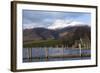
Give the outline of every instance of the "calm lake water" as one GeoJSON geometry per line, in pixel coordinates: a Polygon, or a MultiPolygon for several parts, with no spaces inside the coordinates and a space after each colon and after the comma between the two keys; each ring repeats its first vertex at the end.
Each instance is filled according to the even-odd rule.
{"type": "Polygon", "coordinates": [[[68,48],[31,48],[31,54],[31,58],[29,58],[29,50],[30,48],[23,48],[23,62],[34,62],[49,61],[54,61],[69,60],[79,60],[90,59],[91,58],[90,54],[91,56],[91,50],[89,49],[83,49],[81,50],[77,48],[78,49],[74,48],[76,49],[68,48]],[[49,58],[46,58],[47,57],[49,58]]]}

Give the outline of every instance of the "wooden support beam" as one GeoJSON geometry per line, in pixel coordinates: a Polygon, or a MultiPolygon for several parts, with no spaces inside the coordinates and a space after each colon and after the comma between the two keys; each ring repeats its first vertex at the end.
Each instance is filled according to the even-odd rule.
{"type": "Polygon", "coordinates": [[[48,49],[49,48],[45,47],[45,55],[47,62],[48,60],[48,49]]]}
{"type": "Polygon", "coordinates": [[[81,58],[81,44],[79,44],[79,50],[80,54],[79,54],[81,58]]]}
{"type": "Polygon", "coordinates": [[[28,58],[30,63],[32,60],[32,48],[27,48],[28,54],[28,58]]]}

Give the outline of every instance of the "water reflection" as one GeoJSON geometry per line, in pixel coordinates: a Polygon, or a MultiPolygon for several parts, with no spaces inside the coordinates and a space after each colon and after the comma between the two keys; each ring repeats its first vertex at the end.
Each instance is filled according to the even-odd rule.
{"type": "Polygon", "coordinates": [[[80,49],[78,48],[27,48],[23,48],[23,62],[33,62],[48,61],[54,61],[69,60],[77,60],[90,59],[91,57],[91,50],[89,49],[81,49],[81,57],[80,54],[80,49]],[[30,51],[29,49],[30,49],[32,50],[30,51]]]}

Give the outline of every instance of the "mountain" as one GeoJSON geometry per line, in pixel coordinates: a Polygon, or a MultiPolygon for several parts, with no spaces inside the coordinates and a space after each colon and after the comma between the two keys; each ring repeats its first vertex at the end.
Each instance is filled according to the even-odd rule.
{"type": "Polygon", "coordinates": [[[78,26],[72,26],[66,27],[59,29],[53,29],[39,28],[25,29],[23,31],[23,39],[24,41],[28,41],[43,40],[54,39],[55,40],[59,39],[60,40],[68,40],[71,41],[69,40],[77,41],[75,40],[80,40],[80,38],[88,40],[92,39],[91,38],[90,34],[91,36],[91,27],[87,25],[81,25],[83,26],[80,25],[78,26]]]}
{"type": "Polygon", "coordinates": [[[88,37],[90,39],[91,38],[90,35],[91,34],[91,30],[90,26],[84,25],[85,26],[81,25],[83,26],[78,25],[80,26],[72,26],[66,27],[62,29],[58,29],[57,32],[59,33],[59,37],[62,38],[66,38],[70,37],[71,38],[72,37],[76,39],[76,40],[81,38],[88,37]]]}
{"type": "Polygon", "coordinates": [[[57,39],[58,37],[58,32],[57,32],[54,30],[52,30],[44,28],[34,28],[32,29],[24,29],[23,32],[23,37],[24,41],[28,41],[41,40],[53,39],[57,39]]]}

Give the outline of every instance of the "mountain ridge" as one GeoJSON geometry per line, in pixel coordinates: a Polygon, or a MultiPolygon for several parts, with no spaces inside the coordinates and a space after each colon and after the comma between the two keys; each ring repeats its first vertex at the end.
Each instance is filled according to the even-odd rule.
{"type": "Polygon", "coordinates": [[[41,28],[25,29],[23,31],[23,41],[32,41],[36,40],[34,41],[41,40],[45,40],[52,39],[57,40],[58,39],[62,39],[66,38],[66,40],[68,36],[69,38],[69,36],[75,38],[73,37],[77,37],[77,39],[82,38],[84,38],[86,35],[90,40],[91,28],[91,27],[87,25],[82,26],[84,25],[80,26],[73,26],[67,27],[60,29],[53,29],[55,30],[51,29],[41,28]]]}

